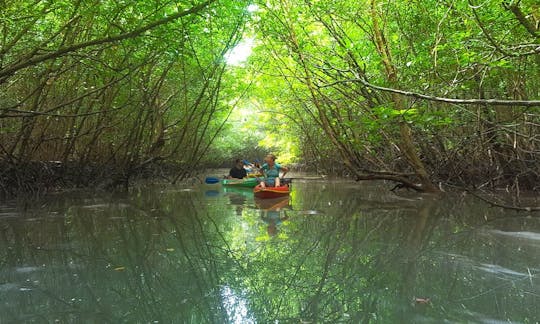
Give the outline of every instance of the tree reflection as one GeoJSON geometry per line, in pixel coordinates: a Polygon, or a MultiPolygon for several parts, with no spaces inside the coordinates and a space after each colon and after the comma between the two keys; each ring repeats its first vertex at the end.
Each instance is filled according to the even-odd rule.
{"type": "Polygon", "coordinates": [[[501,222],[500,226],[490,221],[501,212],[474,204],[468,200],[433,198],[429,196],[399,198],[372,189],[363,191],[338,184],[326,183],[316,186],[296,185],[290,199],[258,201],[243,194],[242,213],[238,214],[229,194],[208,197],[203,192],[144,190],[125,197],[66,199],[0,219],[0,254],[2,265],[0,276],[0,322],[42,321],[157,322],[215,323],[240,322],[341,322],[345,323],[439,321],[449,320],[475,322],[490,318],[500,319],[503,312],[508,319],[525,322],[534,318],[540,289],[536,281],[540,259],[534,235],[515,231],[540,231],[540,222],[528,219],[501,222]],[[430,297],[430,305],[413,304],[413,297],[430,297]],[[494,300],[500,309],[493,311],[494,300]]]}
{"type": "Polygon", "coordinates": [[[187,318],[194,322],[227,322],[227,314],[222,306],[219,290],[219,268],[226,263],[226,256],[213,245],[220,237],[209,226],[210,215],[200,214],[196,200],[182,200],[178,205],[173,197],[162,199],[159,205],[145,201],[148,196],[138,201],[104,203],[73,206],[66,211],[64,216],[50,220],[42,214],[39,220],[41,226],[18,220],[11,223],[3,222],[4,233],[12,233],[2,236],[3,251],[12,251],[24,257],[12,258],[11,266],[2,275],[2,282],[12,283],[16,288],[27,287],[32,293],[24,293],[20,290],[14,289],[0,298],[17,305],[17,315],[3,312],[2,319],[17,321],[25,318],[51,321],[69,321],[74,318],[118,322],[171,322],[187,318]],[[18,274],[17,270],[22,265],[38,269],[18,274]],[[177,214],[177,210],[190,210],[185,214],[177,214]]]}

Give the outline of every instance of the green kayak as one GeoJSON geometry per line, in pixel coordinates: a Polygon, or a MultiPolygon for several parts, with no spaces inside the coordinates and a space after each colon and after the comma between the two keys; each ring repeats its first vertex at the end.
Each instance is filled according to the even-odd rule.
{"type": "Polygon", "coordinates": [[[251,188],[255,187],[258,183],[258,180],[255,178],[247,178],[243,179],[225,179],[221,180],[222,186],[238,187],[242,187],[251,188]]]}

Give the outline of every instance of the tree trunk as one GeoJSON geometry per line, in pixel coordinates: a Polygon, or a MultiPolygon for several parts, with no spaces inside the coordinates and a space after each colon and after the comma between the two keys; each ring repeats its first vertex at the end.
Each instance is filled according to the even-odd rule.
{"type": "MultiPolygon", "coordinates": [[[[401,121],[399,126],[401,139],[399,146],[400,149],[405,156],[409,164],[413,169],[418,177],[424,190],[428,192],[438,192],[439,190],[432,182],[428,175],[424,165],[419,157],[415,147],[410,128],[405,121],[401,121]]],[[[377,9],[377,0],[371,0],[371,15],[373,26],[373,33],[375,45],[380,56],[385,69],[386,77],[392,87],[396,87],[398,82],[397,71],[392,61],[389,45],[379,24],[379,17],[377,9]]],[[[403,110],[405,107],[403,99],[400,95],[393,93],[392,98],[395,110],[403,110]]]]}

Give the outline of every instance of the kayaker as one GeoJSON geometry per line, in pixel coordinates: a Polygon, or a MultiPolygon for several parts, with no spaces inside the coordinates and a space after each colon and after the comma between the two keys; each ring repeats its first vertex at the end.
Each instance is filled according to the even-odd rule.
{"type": "Polygon", "coordinates": [[[276,158],[274,154],[269,154],[265,157],[264,162],[265,162],[262,166],[260,170],[265,177],[260,179],[260,185],[263,189],[267,186],[273,187],[271,186],[280,187],[280,172],[283,172],[282,177],[290,170],[288,168],[281,165],[275,162],[276,158]]]}
{"type": "Polygon", "coordinates": [[[247,177],[247,173],[243,166],[243,164],[242,160],[238,159],[236,159],[235,162],[235,166],[234,166],[230,169],[228,178],[230,179],[233,178],[242,179],[246,177],[247,177]]]}

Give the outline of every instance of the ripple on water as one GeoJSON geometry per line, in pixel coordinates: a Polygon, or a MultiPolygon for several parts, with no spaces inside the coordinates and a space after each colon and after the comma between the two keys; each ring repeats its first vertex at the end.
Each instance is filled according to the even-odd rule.
{"type": "Polygon", "coordinates": [[[540,233],[524,231],[512,232],[503,231],[499,230],[490,230],[492,231],[488,231],[493,234],[507,236],[522,239],[524,239],[536,241],[540,241],[540,233]]]}
{"type": "Polygon", "coordinates": [[[498,265],[492,264],[487,264],[483,263],[476,267],[477,268],[484,271],[495,274],[499,274],[509,276],[528,277],[529,275],[525,273],[515,271],[498,265]]]}
{"type": "Polygon", "coordinates": [[[6,292],[10,291],[17,290],[19,289],[19,285],[14,283],[3,283],[5,284],[0,284],[0,292],[6,292]]]}
{"type": "Polygon", "coordinates": [[[20,213],[14,212],[1,212],[0,215],[0,220],[5,219],[9,219],[16,218],[20,216],[20,213]]]}
{"type": "Polygon", "coordinates": [[[317,215],[322,213],[316,210],[302,210],[298,212],[298,214],[303,215],[317,215]]]}
{"type": "Polygon", "coordinates": [[[17,267],[15,268],[15,272],[22,273],[29,273],[38,271],[41,269],[38,267],[31,266],[28,266],[24,267],[17,267]]]}

